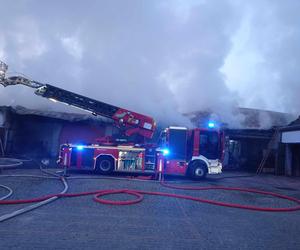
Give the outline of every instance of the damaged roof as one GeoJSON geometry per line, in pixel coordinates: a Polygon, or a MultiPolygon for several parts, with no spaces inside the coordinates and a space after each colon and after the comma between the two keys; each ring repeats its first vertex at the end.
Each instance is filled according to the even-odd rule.
{"type": "Polygon", "coordinates": [[[216,114],[212,112],[206,111],[202,111],[192,112],[185,115],[190,118],[191,121],[197,126],[205,125],[212,116],[217,121],[221,122],[222,127],[234,128],[245,129],[268,129],[274,126],[286,126],[289,122],[295,118],[292,114],[285,113],[263,110],[247,108],[243,108],[239,107],[232,110],[232,117],[239,123],[238,127],[234,126],[236,125],[223,123],[222,119],[222,115],[216,114]]]}
{"type": "Polygon", "coordinates": [[[281,128],[281,131],[287,131],[300,130],[300,116],[295,120],[293,121],[288,125],[281,128]]]}
{"type": "Polygon", "coordinates": [[[298,118],[289,124],[289,126],[297,126],[295,125],[300,126],[300,115],[298,118]]]}
{"type": "Polygon", "coordinates": [[[104,117],[99,116],[95,116],[88,113],[87,114],[73,113],[61,112],[57,111],[45,110],[29,109],[22,106],[9,107],[7,106],[2,106],[1,105],[0,110],[9,109],[10,111],[19,115],[32,115],[45,117],[63,120],[72,122],[87,121],[110,123],[113,121],[109,119],[104,117]]]}

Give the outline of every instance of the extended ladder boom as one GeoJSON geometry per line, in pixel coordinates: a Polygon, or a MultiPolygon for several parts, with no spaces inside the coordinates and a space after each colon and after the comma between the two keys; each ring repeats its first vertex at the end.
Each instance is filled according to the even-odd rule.
{"type": "Polygon", "coordinates": [[[4,87],[14,85],[24,85],[36,89],[35,94],[49,99],[55,101],[73,106],[84,110],[90,112],[95,115],[103,116],[114,120],[117,126],[125,129],[125,133],[128,137],[134,134],[138,134],[144,137],[149,138],[153,136],[156,126],[154,119],[150,117],[105,103],[68,91],[54,86],[49,84],[45,84],[35,81],[19,76],[14,76],[6,78],[5,74],[8,68],[7,65],[0,61],[0,82],[4,87]]]}

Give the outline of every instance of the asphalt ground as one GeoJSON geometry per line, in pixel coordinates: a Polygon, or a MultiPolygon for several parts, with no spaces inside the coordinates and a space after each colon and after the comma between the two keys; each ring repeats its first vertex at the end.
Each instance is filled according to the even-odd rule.
{"type": "MultiPolygon", "coordinates": [[[[300,249],[300,211],[283,213],[260,212],[215,206],[181,199],[146,195],[141,203],[128,206],[119,206],[105,205],[94,202],[91,196],[72,198],[61,198],[49,204],[30,212],[0,223],[0,249],[274,249],[300,249]]],[[[207,191],[191,191],[168,189],[153,181],[138,181],[107,179],[68,179],[69,193],[103,189],[131,189],[166,192],[191,195],[207,199],[252,205],[274,207],[285,207],[295,205],[288,201],[277,199],[273,197],[254,194],[211,190],[207,191]]],[[[198,186],[221,186],[255,188],[291,196],[300,199],[300,178],[293,178],[268,175],[245,177],[245,173],[229,173],[211,177],[206,180],[197,182],[182,178],[171,178],[167,180],[180,184],[198,186]]],[[[0,177],[0,184],[9,186],[15,191],[11,199],[25,199],[48,194],[57,193],[63,191],[63,186],[59,180],[12,177],[0,177]]],[[[2,171],[2,176],[9,174],[42,174],[38,169],[10,169],[2,171]]],[[[0,216],[29,205],[0,205],[0,216]]],[[[96,178],[102,176],[72,172],[71,177],[96,178]]],[[[125,195],[106,196],[105,198],[122,200],[132,198],[125,195]]],[[[4,195],[7,191],[0,189],[0,197],[4,195]]]]}

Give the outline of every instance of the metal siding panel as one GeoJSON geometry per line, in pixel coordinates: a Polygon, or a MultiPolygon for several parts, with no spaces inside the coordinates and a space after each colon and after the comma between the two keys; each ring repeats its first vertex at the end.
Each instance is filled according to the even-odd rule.
{"type": "Polygon", "coordinates": [[[284,143],[300,143],[300,130],[296,131],[291,131],[283,132],[282,134],[282,138],[281,142],[284,143]]]}

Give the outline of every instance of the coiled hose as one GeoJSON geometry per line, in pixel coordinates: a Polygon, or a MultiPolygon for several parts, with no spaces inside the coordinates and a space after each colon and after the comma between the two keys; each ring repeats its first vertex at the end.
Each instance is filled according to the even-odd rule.
{"type": "MultiPolygon", "coordinates": [[[[231,191],[252,193],[256,194],[272,196],[281,199],[287,200],[296,204],[295,206],[278,208],[264,207],[245,205],[234,203],[229,203],[195,197],[194,196],[177,194],[161,192],[156,192],[139,190],[131,189],[121,189],[99,190],[85,192],[73,193],[68,193],[64,192],[57,194],[53,194],[35,198],[31,199],[11,200],[4,200],[0,201],[0,204],[4,205],[31,203],[38,202],[42,202],[53,198],[64,197],[77,197],[81,196],[94,195],[94,201],[104,204],[115,205],[130,205],[135,204],[142,201],[145,195],[152,195],[161,196],[191,200],[197,202],[206,203],[214,205],[226,207],[243,209],[256,211],[273,212],[287,212],[296,211],[300,210],[300,200],[296,198],[271,192],[263,191],[255,189],[242,188],[228,187],[204,187],[184,186],[172,185],[163,181],[159,184],[167,188],[186,190],[197,190],[201,191],[210,190],[218,190],[231,191]],[[135,199],[126,201],[119,201],[103,199],[102,197],[108,195],[112,195],[115,194],[126,194],[131,195],[136,197],[135,199]]],[[[0,221],[2,219],[0,216],[0,221]]]]}
{"type": "MultiPolygon", "coordinates": [[[[43,199],[41,199],[34,204],[4,215],[0,216],[0,222],[2,222],[15,217],[22,214],[29,212],[42,206],[50,203],[54,201],[60,197],[56,195],[51,195],[51,197],[43,199]]],[[[45,173],[52,176],[46,176],[26,175],[11,175],[3,176],[3,175],[0,177],[28,177],[54,179],[52,178],[61,180],[64,186],[64,187],[63,191],[59,193],[60,195],[66,193],[68,189],[68,185],[66,180],[64,177],[60,177],[52,173],[45,171],[42,170],[42,167],[41,170],[45,173]]],[[[13,191],[9,187],[2,185],[0,185],[0,187],[4,188],[10,192],[4,196],[0,198],[0,201],[4,201],[7,198],[12,195],[13,191]]],[[[20,159],[16,159],[6,158],[4,159],[15,160],[16,162],[21,161],[21,164],[17,164],[17,163],[12,167],[22,165],[23,163],[20,159]]],[[[20,204],[29,203],[27,202],[21,202],[17,203],[11,203],[14,204],[20,204]]],[[[31,161],[29,160],[23,160],[26,161],[31,161]]],[[[7,165],[4,166],[7,167],[7,165]]],[[[8,164],[11,165],[13,164],[8,164]]],[[[5,201],[8,202],[10,201],[5,201]]]]}

